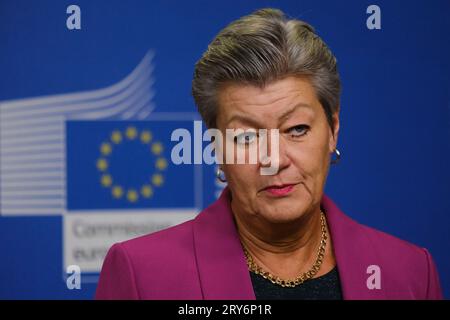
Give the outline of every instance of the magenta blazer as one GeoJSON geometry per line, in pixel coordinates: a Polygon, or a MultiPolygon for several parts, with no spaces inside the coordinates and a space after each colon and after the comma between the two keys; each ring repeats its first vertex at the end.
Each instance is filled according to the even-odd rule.
{"type": "MultiPolygon", "coordinates": [[[[234,222],[230,206],[229,189],[225,188],[219,199],[191,220],[158,232],[113,245],[106,256],[100,276],[95,298],[100,299],[238,299],[253,300],[255,296],[246,262],[234,222]]],[[[436,267],[430,254],[427,250],[355,222],[343,213],[327,196],[323,196],[321,204],[326,214],[333,243],[344,299],[443,299],[436,267]],[[371,265],[379,266],[380,276],[379,289],[367,285],[371,265]]]]}

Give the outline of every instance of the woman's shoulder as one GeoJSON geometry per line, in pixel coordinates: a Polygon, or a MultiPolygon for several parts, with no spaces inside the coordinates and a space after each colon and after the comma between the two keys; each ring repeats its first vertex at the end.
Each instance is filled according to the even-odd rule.
{"type": "Polygon", "coordinates": [[[122,249],[126,251],[128,255],[130,255],[134,257],[154,255],[161,257],[161,254],[171,254],[175,253],[179,254],[183,251],[189,250],[193,246],[192,241],[192,219],[184,222],[158,231],[118,243],[122,249]]]}
{"type": "Polygon", "coordinates": [[[180,224],[152,233],[121,242],[115,243],[109,250],[104,261],[104,265],[124,266],[130,269],[138,277],[149,273],[149,271],[158,270],[161,274],[163,270],[172,272],[179,271],[188,266],[191,268],[195,265],[194,246],[192,232],[192,219],[180,224]]]}
{"type": "Polygon", "coordinates": [[[96,299],[166,299],[177,297],[176,293],[180,292],[180,297],[199,297],[199,291],[196,276],[196,265],[192,237],[192,224],[191,220],[163,230],[114,244],[109,250],[104,261],[96,293],[96,299]],[[179,289],[186,287],[193,289],[186,293],[179,289]]]}
{"type": "Polygon", "coordinates": [[[359,236],[354,240],[359,242],[358,246],[361,252],[366,256],[367,260],[376,261],[387,270],[395,271],[394,273],[399,277],[404,277],[410,279],[424,276],[428,278],[437,276],[437,270],[433,259],[429,251],[425,248],[417,245],[393,235],[377,229],[364,225],[358,223],[358,232],[359,236]]]}
{"type": "Polygon", "coordinates": [[[325,197],[324,202],[331,229],[332,237],[346,248],[355,248],[359,252],[365,252],[369,255],[375,254],[389,258],[389,259],[401,257],[404,259],[417,259],[422,260],[426,257],[427,253],[426,249],[403,239],[399,237],[386,232],[358,222],[348,215],[341,211],[337,205],[329,197],[325,197]]]}
{"type": "Polygon", "coordinates": [[[440,299],[442,296],[437,269],[432,257],[427,249],[380,230],[359,223],[339,212],[334,217],[334,228],[335,234],[331,234],[338,264],[345,280],[349,283],[358,284],[357,289],[350,289],[370,297],[374,297],[378,294],[384,297],[399,298],[440,299]],[[381,280],[381,290],[371,290],[367,291],[366,280],[374,278],[377,274],[381,280]]]}
{"type": "Polygon", "coordinates": [[[406,259],[423,259],[427,251],[426,249],[392,234],[386,232],[369,226],[358,223],[360,236],[364,238],[364,239],[367,244],[367,248],[370,250],[375,250],[380,253],[384,253],[384,255],[395,256],[400,254],[400,256],[406,259]]]}

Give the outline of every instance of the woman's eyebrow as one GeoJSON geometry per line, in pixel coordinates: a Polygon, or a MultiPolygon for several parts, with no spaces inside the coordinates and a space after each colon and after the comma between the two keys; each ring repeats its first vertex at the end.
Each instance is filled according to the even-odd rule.
{"type": "Polygon", "coordinates": [[[245,124],[248,124],[256,128],[264,128],[264,125],[260,123],[256,120],[255,119],[244,114],[234,114],[227,123],[227,125],[234,121],[238,121],[245,124]]]}
{"type": "MultiPolygon", "coordinates": [[[[234,114],[227,123],[227,125],[234,121],[238,121],[242,123],[251,125],[256,128],[265,128],[264,124],[260,123],[255,119],[252,117],[245,114],[234,114]]],[[[299,103],[295,105],[295,106],[284,112],[278,117],[278,123],[281,124],[287,120],[298,108],[305,108],[310,110],[310,112],[314,113],[314,110],[311,105],[310,105],[306,103],[299,103]]]]}
{"type": "Polygon", "coordinates": [[[314,114],[314,110],[311,105],[310,105],[306,103],[299,103],[295,105],[295,106],[288,110],[284,112],[280,115],[278,119],[278,123],[281,124],[287,120],[298,108],[305,108],[309,110],[312,114],[314,114]]]}

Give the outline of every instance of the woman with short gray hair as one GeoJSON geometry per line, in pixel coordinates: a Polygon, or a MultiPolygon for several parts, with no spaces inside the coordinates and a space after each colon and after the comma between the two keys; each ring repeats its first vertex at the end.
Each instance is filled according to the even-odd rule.
{"type": "Polygon", "coordinates": [[[340,162],[340,154],[337,148],[341,86],[335,57],[310,25],[300,20],[290,19],[277,9],[262,9],[231,23],[217,35],[195,66],[192,93],[201,115],[208,128],[221,132],[227,143],[216,141],[220,166],[216,177],[227,184],[219,199],[190,221],[146,236],[116,244],[109,251],[103,266],[96,295],[98,299],[401,299],[441,299],[442,295],[436,268],[432,258],[427,250],[355,222],[343,213],[333,201],[323,193],[330,165],[340,162]],[[249,158],[252,151],[267,147],[271,155],[270,160],[260,158],[256,163],[237,163],[236,154],[240,152],[249,158]],[[275,145],[258,133],[259,128],[276,132],[275,145]],[[277,169],[271,175],[261,174],[261,169],[272,165],[277,169]],[[229,137],[227,130],[241,133],[229,137]]]}

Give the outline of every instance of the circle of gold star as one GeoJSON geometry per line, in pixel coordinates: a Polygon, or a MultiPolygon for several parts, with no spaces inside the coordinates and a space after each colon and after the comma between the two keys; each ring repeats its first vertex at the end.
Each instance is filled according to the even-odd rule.
{"type": "Polygon", "coordinates": [[[148,130],[139,131],[135,126],[129,126],[124,130],[113,130],[110,135],[108,140],[102,142],[99,147],[100,155],[96,162],[96,167],[100,174],[100,182],[102,187],[110,189],[111,194],[114,199],[124,199],[131,203],[136,203],[140,198],[144,199],[148,199],[152,197],[154,193],[154,188],[161,187],[164,183],[164,177],[161,173],[168,167],[168,163],[166,159],[163,155],[164,148],[161,142],[153,140],[153,134],[148,130]],[[149,177],[147,182],[137,188],[126,188],[114,180],[113,176],[109,173],[110,165],[109,159],[115,148],[125,141],[138,140],[156,157],[155,166],[156,172],[149,177]]]}

